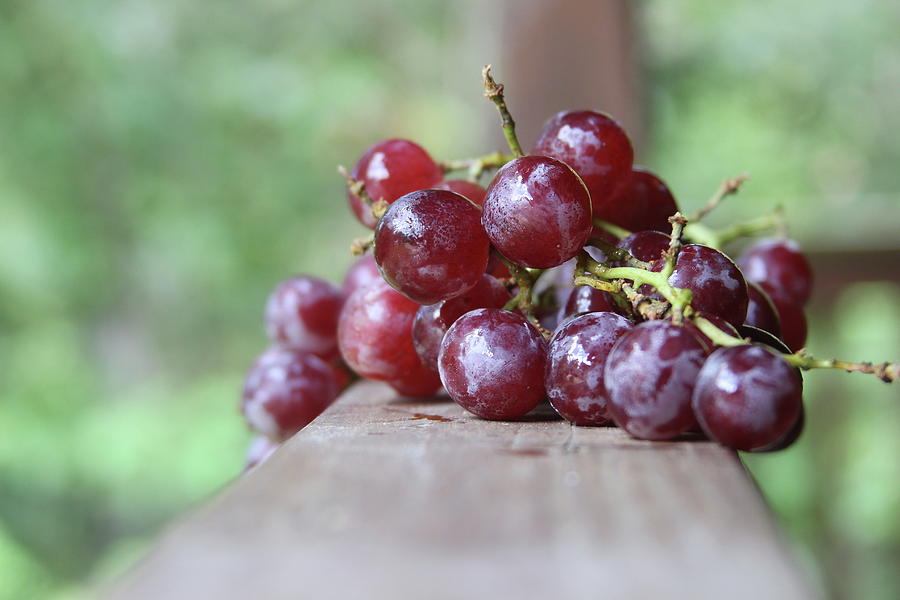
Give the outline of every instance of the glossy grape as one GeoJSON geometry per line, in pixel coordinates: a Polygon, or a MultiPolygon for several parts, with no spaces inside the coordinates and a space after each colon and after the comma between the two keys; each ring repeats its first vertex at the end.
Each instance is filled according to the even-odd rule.
{"type": "Polygon", "coordinates": [[[638,325],[622,336],[609,353],[605,366],[604,384],[607,391],[609,414],[616,424],[636,438],[652,440],[671,439],[689,430],[696,423],[690,405],[696,377],[706,357],[706,352],[702,343],[686,329],[665,321],[648,321],[638,325]]]}
{"type": "Polygon", "coordinates": [[[589,191],[595,217],[612,221],[619,213],[614,200],[617,189],[630,175],[633,159],[633,151],[629,137],[621,126],[607,114],[590,111],[569,111],[559,113],[548,121],[535,144],[532,154],[550,156],[566,163],[582,178],[589,191]]]}
{"type": "MultiPolygon", "coordinates": [[[[441,169],[423,148],[414,142],[402,139],[388,139],[375,144],[364,153],[351,171],[352,178],[363,182],[367,193],[374,202],[381,199],[389,203],[408,193],[433,187],[440,182],[442,175],[441,169]]],[[[376,222],[369,207],[358,197],[348,190],[347,195],[350,206],[359,221],[368,228],[375,228],[376,222]]]]}
{"type": "Polygon", "coordinates": [[[336,335],[338,318],[344,301],[344,295],[338,287],[326,281],[312,276],[300,276],[288,279],[280,283],[269,297],[266,306],[265,316],[266,328],[269,338],[274,342],[286,347],[310,352],[325,358],[333,358],[337,352],[337,344],[336,335]]]}
{"type": "Polygon", "coordinates": [[[754,450],[754,452],[774,452],[783,450],[793,445],[801,436],[805,427],[805,410],[801,404],[799,414],[794,424],[788,432],[778,441],[770,445],[754,450]]]}
{"type": "Polygon", "coordinates": [[[487,267],[489,243],[481,224],[481,211],[461,195],[443,190],[421,190],[405,195],[391,205],[376,228],[374,257],[384,279],[400,292],[419,304],[431,304],[460,294],[475,286],[487,267]]]}
{"type": "Polygon", "coordinates": [[[650,263],[660,260],[664,252],[668,249],[670,242],[670,236],[658,231],[643,230],[645,231],[637,231],[625,237],[619,242],[618,247],[622,248],[628,251],[631,255],[639,260],[650,263]]]}
{"type": "Polygon", "coordinates": [[[812,290],[812,268],[796,242],[789,239],[767,238],[758,241],[744,251],[738,259],[738,263],[747,279],[765,285],[773,300],[777,299],[782,302],[793,304],[800,308],[804,307],[810,297],[812,290]]]}
{"type": "Polygon", "coordinates": [[[781,329],[781,338],[793,352],[799,351],[805,347],[808,333],[806,317],[802,308],[792,303],[783,300],[773,295],[772,290],[768,285],[763,283],[761,287],[769,294],[778,313],[781,329]]]}
{"type": "Polygon", "coordinates": [[[722,445],[741,450],[756,450],[778,442],[787,434],[796,422],[802,406],[802,379],[798,371],[764,346],[744,345],[719,349],[709,357],[698,375],[692,401],[692,405],[700,426],[709,437],[722,445]]]}
{"type": "Polygon", "coordinates": [[[652,172],[641,167],[634,167],[631,173],[619,187],[611,203],[616,208],[610,214],[607,220],[630,231],[654,230],[668,234],[673,228],[667,219],[679,210],[674,197],[665,182],[652,172]]]}
{"type": "Polygon", "coordinates": [[[248,424],[256,431],[278,441],[286,439],[311,422],[335,400],[339,391],[332,367],[322,359],[310,353],[275,346],[268,349],[258,358],[246,376],[242,398],[241,410],[248,424]]]}
{"type": "Polygon", "coordinates": [[[677,257],[673,273],[668,280],[669,284],[677,288],[686,288],[691,290],[693,294],[691,304],[695,310],[718,315],[735,326],[743,324],[746,317],[749,299],[746,282],[737,266],[725,254],[706,246],[691,244],[682,247],[677,257]]]}
{"type": "Polygon", "coordinates": [[[592,230],[590,199],[588,192],[581,180],[568,166],[555,159],[541,156],[528,156],[511,161],[501,168],[488,188],[481,221],[490,241],[505,257],[519,265],[535,268],[550,268],[561,264],[575,256],[588,240],[592,230]]]}
{"type": "Polygon", "coordinates": [[[413,369],[405,372],[398,378],[388,381],[389,385],[402,396],[417,398],[421,398],[433,396],[441,387],[441,382],[437,371],[427,367],[421,363],[413,369]]]}
{"type": "Polygon", "coordinates": [[[462,407],[480,417],[493,420],[514,419],[528,414],[545,396],[543,379],[548,345],[544,337],[519,314],[499,309],[477,309],[462,316],[452,325],[444,337],[438,359],[440,376],[446,391],[462,407]]]}
{"type": "Polygon", "coordinates": [[[577,425],[602,425],[609,420],[607,413],[607,393],[603,383],[605,361],[612,347],[619,338],[634,326],[628,319],[612,312],[592,312],[569,320],[554,335],[549,344],[545,383],[551,405],[565,419],[577,425]]]}
{"type": "Polygon", "coordinates": [[[388,381],[400,379],[404,373],[417,369],[421,363],[413,345],[411,332],[413,319],[419,306],[389,286],[386,282],[379,280],[359,289],[348,298],[340,315],[338,329],[338,341],[341,354],[348,366],[361,376],[377,380],[388,381]]]}
{"type": "Polygon", "coordinates": [[[753,342],[764,345],[778,352],[786,354],[792,353],[789,347],[779,338],[768,331],[744,324],[738,328],[740,336],[753,342]]]}
{"type": "MultiPolygon", "coordinates": [[[[730,323],[717,315],[700,312],[696,312],[695,316],[704,318],[721,331],[733,337],[740,337],[739,331],[730,323]]],[[[704,333],[690,320],[685,320],[683,326],[691,332],[705,347],[707,354],[712,353],[717,347],[711,339],[704,333]]]]}
{"type": "Polygon", "coordinates": [[[560,323],[571,317],[584,313],[599,312],[608,312],[620,314],[624,314],[624,309],[617,304],[614,298],[610,293],[587,286],[577,286],[572,289],[561,313],[560,323]]]}
{"type": "Polygon", "coordinates": [[[424,365],[436,372],[438,355],[443,337],[449,327],[462,315],[477,308],[502,308],[512,297],[505,287],[494,277],[484,274],[474,287],[461,295],[432,305],[423,306],[418,309],[413,325],[412,333],[414,345],[424,365]]]}
{"type": "Polygon", "coordinates": [[[483,206],[486,192],[485,188],[475,183],[461,179],[451,179],[442,181],[435,186],[436,189],[451,191],[460,194],[478,206],[483,206]]]}
{"type": "Polygon", "coordinates": [[[345,275],[342,288],[346,297],[349,297],[357,288],[365,286],[374,281],[382,279],[373,255],[371,254],[365,254],[357,259],[349,268],[345,275]]]}
{"type": "Polygon", "coordinates": [[[747,310],[747,314],[744,324],[767,331],[777,336],[781,334],[781,328],[780,321],[776,307],[768,293],[763,290],[756,282],[751,281],[747,281],[748,287],[748,295],[749,301],[747,310]]]}

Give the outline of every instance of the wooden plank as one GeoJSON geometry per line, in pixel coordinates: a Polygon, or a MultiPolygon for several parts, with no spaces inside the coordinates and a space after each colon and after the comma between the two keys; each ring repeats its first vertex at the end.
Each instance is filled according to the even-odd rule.
{"type": "Polygon", "coordinates": [[[733,598],[804,599],[815,595],[797,568],[754,485],[733,453],[708,442],[637,442],[615,428],[575,428],[544,414],[523,422],[489,422],[476,419],[451,402],[397,400],[386,386],[368,382],[355,385],[323,416],[292,439],[259,468],[242,477],[195,514],[169,529],[152,552],[104,597],[118,599],[229,598],[733,598]]]}

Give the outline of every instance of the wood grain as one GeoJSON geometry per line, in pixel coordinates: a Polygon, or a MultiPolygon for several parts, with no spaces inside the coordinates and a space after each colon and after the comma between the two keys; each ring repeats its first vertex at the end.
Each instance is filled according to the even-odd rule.
{"type": "Polygon", "coordinates": [[[352,598],[733,598],[802,599],[816,596],[788,552],[757,489],[734,454],[709,442],[652,443],[635,441],[614,428],[575,428],[545,415],[523,422],[486,422],[470,416],[452,402],[397,400],[386,386],[367,382],[355,385],[317,421],[290,440],[264,464],[241,478],[194,514],[171,528],[142,562],[103,596],[131,600],[157,598],[352,598]]]}

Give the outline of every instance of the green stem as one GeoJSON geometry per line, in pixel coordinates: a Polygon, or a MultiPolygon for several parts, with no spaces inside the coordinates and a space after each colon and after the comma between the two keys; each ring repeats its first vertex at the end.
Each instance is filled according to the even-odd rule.
{"type": "Polygon", "coordinates": [[[868,362],[856,363],[834,359],[817,359],[802,352],[789,355],[784,355],[784,359],[791,365],[805,370],[814,369],[838,369],[850,372],[856,372],[874,375],[886,383],[895,382],[900,376],[900,364],[887,362],[876,364],[868,362]]]}
{"type": "Polygon", "coordinates": [[[353,178],[345,167],[339,165],[337,169],[340,175],[346,180],[347,184],[348,190],[370,208],[373,216],[376,221],[380,219],[384,214],[389,206],[387,202],[380,198],[377,200],[373,200],[366,190],[364,182],[353,178]]]}
{"type": "Polygon", "coordinates": [[[693,222],[699,221],[720,204],[727,196],[737,193],[741,186],[749,177],[746,173],[736,177],[724,180],[713,195],[691,220],[693,222]]]}
{"type": "Polygon", "coordinates": [[[723,229],[718,234],[720,244],[723,246],[739,238],[753,235],[775,229],[782,229],[784,226],[784,215],[780,206],[770,213],[761,217],[723,229]]]}
{"type": "Polygon", "coordinates": [[[605,230],[619,238],[624,238],[630,235],[632,232],[626,229],[607,221],[597,218],[593,218],[593,225],[605,230]]]}
{"type": "Polygon", "coordinates": [[[606,255],[608,259],[625,263],[636,268],[649,269],[651,265],[634,257],[627,250],[615,246],[599,238],[591,238],[587,243],[601,250],[606,255]]]}
{"type": "Polygon", "coordinates": [[[515,130],[515,123],[506,105],[504,95],[504,85],[496,83],[491,75],[491,65],[486,65],[482,72],[484,88],[484,95],[495,104],[501,116],[503,132],[509,147],[514,157],[518,158],[525,155],[518,140],[515,130]]]}
{"type": "Polygon", "coordinates": [[[463,159],[444,161],[439,165],[444,173],[467,170],[467,179],[473,182],[477,182],[480,177],[486,170],[499,168],[514,158],[513,156],[499,152],[495,152],[484,156],[468,159],[463,159]]]}
{"type": "Polygon", "coordinates": [[[633,281],[637,287],[647,284],[655,288],[659,294],[674,306],[686,307],[690,302],[692,295],[691,290],[671,286],[661,272],[655,272],[633,267],[608,267],[590,259],[587,264],[587,270],[599,278],[606,280],[627,279],[633,281]]]}

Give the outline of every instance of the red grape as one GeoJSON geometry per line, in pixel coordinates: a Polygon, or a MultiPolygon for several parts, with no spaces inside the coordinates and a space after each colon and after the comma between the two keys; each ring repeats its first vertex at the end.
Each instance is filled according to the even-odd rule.
{"type": "Polygon", "coordinates": [[[385,280],[402,293],[419,304],[431,304],[463,293],[476,284],[487,267],[489,243],[481,224],[481,211],[461,195],[443,190],[421,190],[406,195],[394,202],[380,221],[375,232],[375,259],[385,280]]]}
{"type": "Polygon", "coordinates": [[[590,199],[588,192],[581,180],[568,166],[555,159],[541,156],[529,156],[513,160],[501,168],[488,188],[482,218],[484,229],[494,246],[508,259],[523,266],[535,268],[550,268],[561,264],[575,256],[587,242],[592,229],[590,199]]]}
{"type": "Polygon", "coordinates": [[[599,312],[610,312],[620,314],[624,314],[624,310],[616,302],[614,298],[610,293],[587,286],[577,286],[572,289],[561,313],[560,323],[570,317],[584,313],[599,312]]]}
{"type": "MultiPolygon", "coordinates": [[[[411,141],[402,139],[390,139],[379,142],[368,149],[362,156],[351,171],[353,179],[363,181],[366,191],[373,201],[381,199],[389,203],[406,194],[414,191],[433,187],[442,179],[441,169],[423,148],[411,141]]],[[[347,195],[351,208],[361,223],[370,228],[375,228],[376,222],[369,207],[358,197],[348,190],[347,195]]]]}
{"type": "Polygon", "coordinates": [[[550,403],[563,418],[577,425],[601,425],[609,420],[607,413],[607,394],[603,384],[604,365],[610,350],[617,340],[634,326],[628,319],[610,312],[592,312],[569,320],[554,335],[549,344],[545,383],[550,403]]]}
{"type": "Polygon", "coordinates": [[[682,247],[678,255],[673,272],[668,281],[673,287],[690,289],[693,294],[691,305],[696,310],[717,315],[737,326],[742,325],[747,315],[748,295],[746,282],[737,266],[725,254],[706,246],[691,244],[682,247]]]}
{"type": "Polygon", "coordinates": [[[772,290],[769,285],[764,283],[759,285],[769,294],[778,313],[781,329],[781,338],[793,352],[799,351],[805,347],[807,339],[807,322],[803,309],[795,304],[786,301],[773,295],[772,290]]]}
{"type": "Polygon", "coordinates": [[[421,363],[413,346],[411,332],[413,319],[419,306],[389,286],[386,282],[379,280],[359,289],[348,298],[340,315],[338,329],[338,341],[341,353],[347,364],[359,375],[372,379],[385,381],[398,380],[405,373],[417,369],[421,363]]]}
{"type": "Polygon", "coordinates": [[[310,352],[325,358],[330,358],[336,355],[337,345],[336,336],[337,322],[344,300],[343,292],[330,282],[312,276],[301,276],[288,279],[279,284],[268,298],[265,315],[267,333],[272,341],[286,347],[310,352]]]}
{"type": "Polygon", "coordinates": [[[558,113],[547,122],[534,147],[532,154],[549,156],[565,162],[582,178],[590,193],[594,216],[611,221],[619,214],[614,198],[616,190],[628,177],[632,169],[633,151],[629,137],[622,127],[608,115],[591,111],[570,111],[558,113]]]}
{"type": "Polygon", "coordinates": [[[427,367],[421,363],[417,367],[404,373],[398,378],[388,381],[389,385],[402,396],[417,398],[429,397],[435,394],[441,387],[441,382],[437,371],[427,367]]]}
{"type": "Polygon", "coordinates": [[[754,450],[754,452],[774,452],[783,450],[794,444],[801,436],[805,427],[805,411],[801,403],[799,414],[794,424],[788,432],[778,441],[770,445],[754,450]]]}
{"type": "Polygon", "coordinates": [[[806,258],[795,241],[789,239],[767,238],[758,241],[744,251],[738,259],[738,263],[747,279],[765,285],[773,300],[791,303],[802,309],[810,298],[812,287],[812,270],[806,258]]]}
{"type": "Polygon", "coordinates": [[[414,346],[425,366],[437,372],[437,362],[441,341],[448,328],[462,315],[477,308],[502,308],[512,297],[505,287],[494,277],[484,274],[474,287],[461,295],[439,303],[420,307],[417,312],[413,325],[412,333],[414,346]]]}
{"type": "Polygon", "coordinates": [[[768,293],[763,290],[756,282],[748,281],[748,288],[749,300],[746,318],[744,324],[767,331],[778,337],[781,333],[780,321],[776,307],[768,293]]]}
{"type": "Polygon", "coordinates": [[[615,423],[636,438],[652,440],[671,439],[689,430],[695,423],[691,405],[691,397],[696,377],[706,356],[704,345],[688,330],[665,321],[648,321],[638,325],[621,337],[609,353],[605,366],[604,384],[608,394],[608,412],[615,423]]]}
{"type": "Polygon", "coordinates": [[[713,440],[723,445],[740,450],[757,450],[782,440],[796,422],[802,406],[802,379],[798,371],[773,352],[761,346],[743,345],[719,349],[710,356],[699,373],[693,395],[692,405],[701,428],[713,440]]]}
{"type": "Polygon", "coordinates": [[[251,428],[275,440],[284,440],[311,422],[335,400],[339,391],[332,367],[325,361],[311,353],[279,347],[271,347],[260,356],[249,371],[245,380],[241,409],[244,416],[251,428]]]}
{"type": "Polygon", "coordinates": [[[343,290],[346,297],[348,297],[358,288],[366,285],[373,281],[381,280],[381,276],[374,258],[371,254],[365,254],[357,259],[349,268],[345,275],[343,283],[343,290]]]}
{"type": "Polygon", "coordinates": [[[645,230],[635,232],[624,238],[619,242],[618,247],[625,249],[634,257],[639,260],[651,263],[655,261],[660,260],[664,252],[668,249],[670,242],[670,236],[658,231],[645,230]]]}
{"type": "Polygon", "coordinates": [[[792,352],[788,346],[779,338],[768,331],[744,324],[738,328],[739,332],[742,337],[758,344],[765,345],[774,350],[781,353],[788,354],[792,352]]]}
{"type": "Polygon", "coordinates": [[[451,179],[442,181],[434,187],[437,189],[451,191],[461,195],[480,207],[483,206],[486,190],[481,186],[475,183],[461,179],[451,179]]]}
{"type": "Polygon", "coordinates": [[[641,167],[634,167],[630,174],[619,188],[611,202],[615,209],[608,217],[609,221],[630,231],[654,230],[668,234],[672,227],[667,219],[679,210],[673,195],[665,183],[654,173],[641,167]]]}
{"type": "MultiPolygon", "coordinates": [[[[721,331],[733,337],[741,337],[737,329],[722,318],[714,314],[696,312],[696,316],[706,319],[721,331]]],[[[692,322],[686,319],[682,325],[687,329],[704,345],[707,354],[712,353],[718,346],[692,322]]]]}
{"type": "Polygon", "coordinates": [[[545,396],[543,377],[546,360],[547,344],[543,336],[520,315],[509,311],[488,308],[474,310],[460,317],[450,328],[444,337],[439,355],[439,371],[445,390],[460,406],[482,418],[495,420],[512,419],[523,416],[532,410],[545,396]]]}

